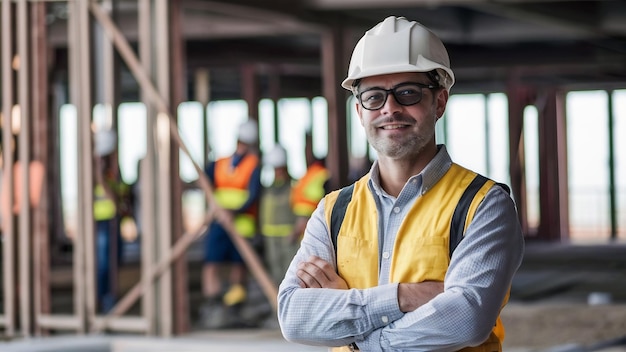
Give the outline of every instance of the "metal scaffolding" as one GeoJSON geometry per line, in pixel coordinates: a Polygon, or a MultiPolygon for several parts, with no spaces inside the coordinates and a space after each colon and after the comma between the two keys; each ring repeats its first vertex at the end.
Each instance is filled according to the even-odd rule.
{"type": "MultiPolygon", "coordinates": [[[[4,171],[8,165],[29,165],[28,172],[4,172],[4,183],[10,190],[19,185],[19,198],[8,192],[9,210],[19,203],[19,210],[3,217],[3,314],[0,321],[7,337],[40,335],[52,330],[69,330],[80,334],[105,331],[122,331],[168,336],[189,330],[185,309],[186,269],[183,255],[191,243],[203,233],[217,206],[213,201],[211,186],[199,165],[194,163],[209,205],[204,224],[196,233],[182,233],[181,214],[181,188],[178,176],[178,149],[189,156],[189,151],[179,136],[173,107],[182,101],[181,84],[172,84],[172,77],[182,77],[180,18],[180,1],[137,0],[139,58],[114,21],[116,0],[67,0],[67,31],[70,101],[75,108],[77,117],[78,189],[78,217],[77,234],[73,239],[73,315],[50,314],[50,277],[47,211],[48,201],[45,196],[36,204],[28,201],[33,182],[30,165],[41,164],[51,172],[50,145],[55,145],[59,137],[46,132],[50,120],[47,97],[48,93],[45,23],[46,0],[2,0],[2,144],[4,171]],[[117,100],[115,49],[139,84],[147,111],[147,154],[142,164],[141,183],[142,222],[145,234],[141,243],[141,278],[107,315],[98,315],[95,291],[94,228],[93,110],[95,91],[101,92],[97,98],[106,108],[108,121],[114,121],[117,100]],[[142,297],[140,316],[123,315],[142,297]],[[11,127],[19,122],[19,133],[16,141],[11,127]],[[94,64],[100,75],[101,80],[94,80],[94,64]],[[13,155],[14,145],[20,146],[17,156],[13,155]]],[[[276,307],[276,289],[250,245],[232,228],[227,226],[230,235],[272,306],[276,307]]]]}

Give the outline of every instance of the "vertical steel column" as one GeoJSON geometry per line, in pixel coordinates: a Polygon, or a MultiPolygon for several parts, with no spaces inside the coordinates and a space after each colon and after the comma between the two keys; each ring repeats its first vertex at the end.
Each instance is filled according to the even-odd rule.
{"type": "Polygon", "coordinates": [[[79,320],[79,333],[85,332],[87,319],[91,320],[95,316],[94,257],[93,188],[92,137],[91,128],[91,86],[89,60],[90,31],[86,1],[70,0],[68,4],[68,25],[69,35],[68,42],[70,62],[70,76],[71,102],[76,107],[78,150],[78,165],[77,170],[78,174],[77,225],[77,234],[74,240],[75,312],[79,320]]]}
{"type": "Polygon", "coordinates": [[[85,279],[86,309],[88,315],[89,323],[92,324],[96,314],[96,297],[95,262],[94,258],[95,246],[94,232],[93,199],[94,180],[93,169],[93,133],[91,129],[93,105],[92,101],[91,52],[91,29],[89,17],[88,1],[77,1],[78,9],[79,38],[80,90],[80,102],[77,115],[78,119],[77,127],[80,138],[78,169],[80,174],[79,178],[81,205],[83,212],[83,233],[85,240],[83,250],[85,269],[83,273],[85,279]]]}
{"type": "Polygon", "coordinates": [[[210,146],[207,125],[208,114],[207,112],[208,104],[210,100],[211,93],[210,86],[210,71],[204,68],[202,69],[197,69],[194,75],[195,86],[194,90],[195,94],[194,100],[198,101],[202,106],[202,129],[203,151],[201,163],[200,165],[204,168],[206,164],[210,151],[210,146]]]}
{"type": "Polygon", "coordinates": [[[510,163],[509,167],[511,182],[511,189],[518,209],[518,213],[523,233],[528,235],[527,206],[527,197],[524,170],[525,166],[523,128],[523,112],[528,100],[529,93],[524,88],[519,86],[519,81],[515,79],[509,85],[507,92],[509,111],[509,157],[510,163]]]}
{"type": "MultiPolygon", "coordinates": [[[[169,53],[170,57],[168,75],[168,81],[171,87],[170,92],[170,105],[177,107],[187,99],[185,95],[187,79],[185,67],[185,49],[183,40],[182,25],[183,13],[182,0],[172,0],[170,4],[168,20],[169,26],[169,53]]],[[[184,252],[173,263],[173,275],[172,280],[173,286],[172,295],[177,299],[171,299],[173,309],[172,320],[172,333],[178,334],[190,331],[189,310],[189,293],[187,256],[184,252]]],[[[172,234],[170,240],[177,243],[183,236],[183,217],[182,202],[183,184],[180,178],[180,156],[183,152],[176,143],[176,139],[172,136],[174,151],[171,155],[171,198],[171,214],[172,234]]],[[[170,248],[169,255],[174,251],[170,248]]]]}
{"type": "Polygon", "coordinates": [[[248,106],[248,116],[253,119],[258,121],[259,115],[259,103],[260,99],[257,69],[254,64],[243,64],[240,69],[241,75],[241,86],[242,96],[248,106]]]}
{"type": "Polygon", "coordinates": [[[18,100],[20,109],[19,120],[20,125],[18,149],[18,157],[21,169],[20,212],[18,221],[19,243],[18,257],[19,267],[19,292],[20,324],[23,336],[30,337],[32,333],[32,312],[31,257],[32,253],[30,223],[31,218],[30,209],[30,194],[29,190],[30,180],[29,174],[30,156],[30,120],[31,122],[29,91],[29,63],[28,36],[29,32],[28,9],[28,0],[20,0],[17,5],[17,23],[19,67],[18,74],[18,100]]]}
{"type": "Polygon", "coordinates": [[[568,175],[567,153],[566,98],[566,93],[562,91],[558,91],[555,97],[556,113],[555,112],[556,124],[557,162],[559,175],[558,179],[559,205],[559,219],[560,239],[569,238],[569,204],[568,175]]]}
{"type": "MultiPolygon", "coordinates": [[[[156,261],[155,251],[156,219],[156,208],[155,163],[155,140],[156,110],[147,92],[142,88],[141,93],[141,100],[146,108],[146,126],[147,136],[146,155],[143,160],[140,170],[141,193],[140,197],[142,230],[141,257],[141,277],[144,294],[142,300],[142,312],[148,324],[147,335],[156,335],[155,310],[156,304],[155,291],[150,276],[156,261]]],[[[151,76],[152,66],[151,16],[152,8],[150,0],[139,0],[138,12],[139,53],[141,64],[147,76],[151,76]]]]}
{"type": "Polygon", "coordinates": [[[268,79],[269,83],[268,89],[269,91],[269,95],[272,101],[273,107],[274,138],[274,143],[279,143],[280,139],[279,119],[278,112],[278,102],[280,98],[280,93],[281,85],[280,74],[278,68],[273,65],[269,71],[269,75],[268,79]]]}
{"type": "Polygon", "coordinates": [[[562,227],[561,217],[567,210],[567,204],[561,204],[561,179],[566,178],[560,165],[565,158],[566,146],[558,143],[562,140],[558,138],[560,130],[558,109],[559,93],[554,88],[540,94],[537,102],[539,138],[539,179],[540,221],[538,234],[541,239],[558,241],[567,237],[567,232],[562,227]]]}
{"type": "MultiPolygon", "coordinates": [[[[30,91],[32,92],[32,137],[32,158],[35,163],[40,163],[48,175],[50,169],[49,154],[50,138],[48,98],[48,73],[46,23],[46,2],[36,2],[31,4],[32,32],[31,58],[32,66],[32,83],[30,91]]],[[[33,275],[34,279],[33,296],[33,306],[35,321],[34,331],[37,336],[42,335],[42,328],[38,321],[41,314],[50,312],[50,254],[49,231],[49,215],[48,176],[42,180],[35,180],[35,182],[42,182],[42,193],[34,196],[40,200],[34,209],[32,220],[33,234],[33,275]]]]}
{"type": "Polygon", "coordinates": [[[327,29],[322,35],[323,92],[328,104],[328,147],[327,166],[331,174],[329,182],[331,189],[337,189],[348,184],[348,168],[347,125],[346,92],[339,85],[345,74],[344,68],[348,61],[344,53],[345,45],[344,34],[339,21],[334,21],[331,28],[327,29]]]}
{"type": "Polygon", "coordinates": [[[485,167],[486,174],[490,174],[491,166],[491,150],[490,125],[489,102],[489,94],[483,94],[484,112],[485,119],[484,123],[485,131],[485,161],[486,159],[485,167]]]}
{"type": "MultiPolygon", "coordinates": [[[[172,189],[171,185],[172,175],[172,167],[178,171],[178,165],[171,165],[171,153],[179,151],[172,148],[170,125],[169,116],[164,113],[159,113],[157,117],[157,139],[158,187],[160,191],[157,195],[159,198],[157,204],[158,237],[157,252],[159,261],[168,256],[172,242],[172,189]]],[[[176,110],[171,104],[169,87],[170,81],[170,67],[169,52],[170,48],[169,31],[169,2],[157,0],[153,0],[154,8],[154,21],[152,21],[152,27],[156,37],[162,39],[155,41],[156,72],[155,79],[157,89],[174,115],[176,110]]],[[[172,315],[172,271],[168,268],[158,280],[159,300],[158,306],[160,314],[156,315],[159,320],[160,336],[167,337],[171,336],[173,330],[172,315]]]]}
{"type": "MultiPolygon", "coordinates": [[[[12,43],[13,28],[11,0],[2,0],[2,20],[0,24],[2,35],[1,55],[2,79],[2,87],[3,141],[2,145],[3,157],[3,179],[0,187],[12,190],[14,185],[13,172],[14,160],[12,146],[13,137],[12,132],[12,113],[14,81],[11,64],[14,51],[12,43]]],[[[3,299],[4,313],[0,322],[5,326],[5,334],[9,337],[14,337],[16,325],[15,314],[15,251],[14,219],[12,208],[14,192],[7,192],[2,201],[8,201],[6,212],[2,214],[3,254],[3,299]]]]}
{"type": "Polygon", "coordinates": [[[608,101],[608,142],[609,158],[608,162],[609,170],[609,206],[611,227],[610,238],[613,242],[617,239],[618,227],[617,209],[616,178],[615,153],[615,141],[614,120],[613,97],[613,90],[607,91],[608,101]]]}

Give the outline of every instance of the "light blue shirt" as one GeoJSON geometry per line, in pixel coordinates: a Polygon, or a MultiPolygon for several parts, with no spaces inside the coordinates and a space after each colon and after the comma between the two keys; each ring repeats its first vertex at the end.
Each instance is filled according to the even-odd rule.
{"type": "Polygon", "coordinates": [[[397,298],[398,283],[390,283],[390,265],[393,254],[393,246],[399,226],[416,199],[432,188],[450,168],[452,161],[444,145],[440,147],[436,156],[421,173],[410,178],[396,199],[380,188],[378,162],[372,166],[368,185],[376,203],[379,217],[379,259],[380,266],[378,286],[372,288],[343,290],[318,288],[301,288],[296,273],[298,263],[315,255],[335,265],[336,259],[324,213],[324,200],[320,203],[308,223],[300,248],[294,258],[278,291],[278,316],[283,336],[290,341],[309,345],[340,346],[356,342],[362,351],[456,351],[464,347],[480,344],[489,336],[515,273],[521,263],[524,247],[524,242],[513,199],[500,187],[492,187],[480,205],[462,240],[454,252],[444,280],[444,292],[416,310],[405,314],[400,311],[397,298]]]}

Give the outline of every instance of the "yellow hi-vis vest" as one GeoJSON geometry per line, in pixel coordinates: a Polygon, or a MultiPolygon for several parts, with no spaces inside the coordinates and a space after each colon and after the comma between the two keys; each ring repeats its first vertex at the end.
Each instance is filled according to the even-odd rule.
{"type": "Polygon", "coordinates": [[[103,186],[99,184],[94,187],[94,195],[93,216],[95,221],[100,221],[113,219],[116,215],[116,204],[112,199],[108,197],[103,186]]]}
{"type": "Polygon", "coordinates": [[[322,164],[317,163],[310,166],[303,177],[293,186],[292,198],[294,213],[299,216],[307,217],[311,216],[320,200],[323,198],[326,192],[324,186],[329,177],[329,172],[322,164]]]}
{"type": "MultiPolygon", "coordinates": [[[[406,282],[443,281],[449,264],[452,252],[473,218],[476,210],[488,191],[496,183],[456,164],[452,164],[451,168],[431,189],[416,200],[400,227],[395,241],[390,272],[390,282],[406,282]],[[460,237],[451,243],[451,234],[460,237]],[[462,195],[474,187],[469,196],[462,195]],[[460,222],[457,214],[462,214],[460,222]]],[[[334,191],[325,197],[325,216],[332,236],[335,231],[337,237],[333,239],[337,254],[337,271],[350,288],[368,288],[378,285],[378,261],[370,259],[379,257],[378,240],[378,216],[375,202],[367,186],[368,174],[355,183],[350,199],[337,199],[341,191],[334,191]],[[342,219],[332,212],[334,208],[341,204],[346,209],[342,219]]],[[[501,343],[504,338],[504,329],[499,316],[493,330],[488,339],[479,346],[466,348],[461,351],[475,351],[486,352],[501,351],[501,343]]],[[[502,305],[508,300],[508,295],[502,305]]]]}
{"type": "Polygon", "coordinates": [[[275,182],[273,186],[266,188],[260,200],[259,213],[259,220],[261,227],[261,231],[264,236],[271,237],[285,237],[291,234],[294,230],[294,225],[296,217],[292,209],[290,200],[291,196],[291,182],[289,180],[279,183],[275,182]]]}

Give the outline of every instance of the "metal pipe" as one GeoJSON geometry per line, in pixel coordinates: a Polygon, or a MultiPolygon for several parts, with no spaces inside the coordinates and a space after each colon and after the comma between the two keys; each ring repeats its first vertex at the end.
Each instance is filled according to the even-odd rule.
{"type": "Polygon", "coordinates": [[[28,17],[28,0],[20,0],[17,5],[17,24],[19,65],[18,76],[18,99],[20,110],[20,123],[18,156],[21,170],[20,209],[18,228],[19,246],[18,254],[19,270],[19,293],[20,323],[23,336],[30,337],[32,333],[31,304],[32,295],[31,284],[31,255],[32,257],[30,222],[30,194],[29,190],[30,180],[29,174],[30,164],[30,125],[29,76],[29,65],[28,36],[29,32],[28,17]]]}
{"type": "MultiPolygon", "coordinates": [[[[82,179],[79,171],[76,179],[79,179],[77,205],[77,222],[76,227],[77,231],[74,235],[73,242],[73,258],[74,296],[74,312],[79,322],[77,331],[80,333],[84,333],[86,329],[86,307],[85,302],[86,298],[85,287],[85,258],[84,253],[85,241],[83,233],[85,218],[84,208],[81,203],[80,195],[82,191],[80,187],[80,183],[82,179]]],[[[68,1],[68,42],[70,103],[74,104],[77,120],[80,113],[81,96],[80,81],[79,29],[78,16],[79,6],[77,1],[68,1]]],[[[84,148],[82,141],[77,132],[78,165],[80,168],[80,154],[84,148]]]]}
{"type": "MultiPolygon", "coordinates": [[[[148,279],[155,264],[155,244],[153,235],[156,231],[155,220],[155,180],[154,163],[155,153],[154,138],[155,110],[144,90],[141,90],[141,100],[146,108],[146,126],[147,136],[146,155],[142,161],[140,167],[141,197],[140,195],[142,232],[141,249],[141,283],[143,292],[142,307],[142,313],[148,320],[147,335],[156,335],[155,308],[155,291],[151,286],[152,281],[148,279]]],[[[139,48],[143,69],[149,73],[152,69],[152,46],[150,21],[151,7],[151,0],[139,0],[138,13],[139,48]]]]}
{"type": "MultiPolygon", "coordinates": [[[[2,20],[0,26],[2,34],[1,56],[2,62],[2,112],[4,116],[3,123],[3,179],[0,188],[13,190],[13,165],[14,161],[12,149],[12,116],[13,94],[13,75],[11,64],[13,51],[12,46],[12,13],[11,0],[2,0],[2,20]]],[[[3,268],[4,318],[2,323],[5,327],[5,333],[9,338],[15,335],[15,293],[14,289],[15,285],[14,249],[15,243],[12,205],[13,201],[13,192],[3,192],[8,212],[2,214],[3,252],[3,268]]]]}

